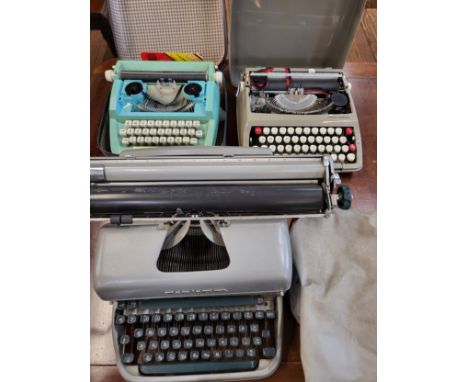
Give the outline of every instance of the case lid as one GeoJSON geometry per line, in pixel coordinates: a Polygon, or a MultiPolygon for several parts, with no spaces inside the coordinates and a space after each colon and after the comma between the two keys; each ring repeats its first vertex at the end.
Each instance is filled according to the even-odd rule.
{"type": "Polygon", "coordinates": [[[237,83],[243,70],[248,67],[270,67],[317,68],[342,68],[365,6],[365,0],[232,0],[231,9],[229,64],[232,83],[237,83]]]}

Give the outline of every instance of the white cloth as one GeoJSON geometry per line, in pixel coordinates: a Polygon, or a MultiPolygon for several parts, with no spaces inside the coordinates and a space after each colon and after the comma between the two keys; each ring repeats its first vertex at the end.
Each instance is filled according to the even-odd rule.
{"type": "Polygon", "coordinates": [[[376,357],[376,213],[368,214],[351,209],[346,211],[337,210],[335,215],[324,219],[318,218],[300,219],[294,223],[291,232],[293,256],[297,273],[291,292],[291,305],[296,319],[300,322],[301,358],[306,381],[315,382],[371,382],[377,380],[376,357]]]}

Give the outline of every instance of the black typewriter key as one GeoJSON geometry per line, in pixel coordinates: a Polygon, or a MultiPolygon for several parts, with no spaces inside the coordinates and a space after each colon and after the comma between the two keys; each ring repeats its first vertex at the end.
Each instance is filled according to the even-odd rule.
{"type": "Polygon", "coordinates": [[[240,324],[238,328],[238,331],[240,334],[247,333],[247,325],[243,324],[240,324]]]}
{"type": "Polygon", "coordinates": [[[204,328],[203,333],[204,331],[204,335],[212,335],[213,333],[213,326],[211,325],[205,325],[204,328]]]}
{"type": "Polygon", "coordinates": [[[207,360],[211,358],[211,352],[208,350],[203,350],[201,353],[201,358],[205,360],[207,360]]]}
{"type": "Polygon", "coordinates": [[[227,338],[223,337],[220,337],[218,340],[218,346],[221,347],[226,347],[228,342],[227,338]]]}
{"type": "Polygon", "coordinates": [[[222,352],[219,350],[213,350],[212,354],[214,359],[221,359],[222,357],[222,352]]]}
{"type": "Polygon", "coordinates": [[[253,318],[253,312],[249,311],[245,311],[247,312],[244,312],[244,319],[247,320],[252,320],[253,318]]]}
{"type": "Polygon", "coordinates": [[[144,363],[148,363],[152,361],[153,357],[153,354],[151,353],[144,353],[143,356],[143,361],[144,363]]]}
{"type": "Polygon", "coordinates": [[[168,340],[162,340],[160,343],[160,348],[161,350],[165,350],[169,349],[170,345],[170,341],[168,340]]]}
{"type": "Polygon", "coordinates": [[[200,335],[202,332],[202,326],[196,325],[197,326],[193,326],[192,331],[193,335],[200,335]]]}
{"type": "Polygon", "coordinates": [[[186,320],[192,322],[190,321],[195,321],[196,319],[196,314],[194,313],[187,313],[186,320]]]}
{"type": "Polygon", "coordinates": [[[159,314],[154,314],[151,319],[152,323],[159,323],[161,320],[161,315],[159,314]]]}
{"type": "Polygon", "coordinates": [[[263,358],[265,358],[269,359],[274,357],[276,353],[276,349],[273,347],[266,347],[262,349],[262,354],[263,358]]]}
{"type": "Polygon", "coordinates": [[[206,340],[207,346],[208,347],[215,347],[216,345],[216,339],[214,338],[209,338],[206,340]]]}
{"type": "Polygon", "coordinates": [[[224,334],[225,330],[225,329],[224,325],[216,325],[216,326],[215,330],[216,334],[220,335],[224,334]]]}
{"type": "Polygon", "coordinates": [[[176,339],[172,341],[172,349],[177,350],[181,348],[181,341],[178,339],[176,339]]]}
{"type": "Polygon", "coordinates": [[[259,325],[255,323],[251,323],[253,324],[250,324],[250,332],[253,333],[258,333],[259,331],[259,325]]]}
{"type": "Polygon", "coordinates": [[[133,334],[135,338],[140,338],[142,337],[144,333],[143,329],[139,328],[138,328],[134,330],[134,334],[133,334]]]}
{"type": "Polygon", "coordinates": [[[124,345],[129,343],[130,341],[130,337],[127,335],[122,335],[119,340],[120,344],[124,345]]]}
{"type": "Polygon", "coordinates": [[[226,349],[224,352],[225,359],[226,358],[233,358],[234,352],[232,349],[226,349]]]}
{"type": "Polygon", "coordinates": [[[173,318],[172,314],[168,313],[164,314],[163,318],[163,322],[171,322],[173,318]]]}
{"type": "Polygon", "coordinates": [[[185,339],[183,343],[183,347],[186,349],[191,349],[193,346],[193,340],[191,339],[185,339]]]}
{"type": "Polygon", "coordinates": [[[227,325],[227,333],[231,334],[235,334],[237,329],[236,330],[236,326],[231,324],[229,325],[227,325]]]}
{"type": "Polygon", "coordinates": [[[209,315],[209,319],[212,321],[218,321],[219,319],[219,313],[217,312],[211,312],[209,315]]]}
{"type": "Polygon", "coordinates": [[[175,316],[175,321],[179,322],[184,320],[185,316],[184,318],[184,313],[176,313],[175,316]]]}
{"type": "Polygon", "coordinates": [[[133,310],[137,308],[137,303],[135,302],[128,302],[126,308],[129,310],[133,310]]]}
{"type": "Polygon", "coordinates": [[[137,346],[136,347],[138,351],[142,351],[145,350],[146,346],[146,342],[145,340],[141,340],[137,342],[137,346]]]}
{"type": "Polygon", "coordinates": [[[195,350],[192,350],[190,353],[190,360],[195,361],[199,359],[200,355],[199,351],[195,350]]]}
{"type": "Polygon", "coordinates": [[[247,349],[246,353],[247,357],[251,358],[255,358],[256,356],[256,350],[252,348],[248,348],[250,349],[247,349]]]}
{"type": "Polygon", "coordinates": [[[270,310],[266,312],[266,318],[269,319],[275,319],[276,316],[274,311],[272,310],[270,310]]]}
{"type": "Polygon", "coordinates": [[[252,341],[254,346],[260,346],[262,345],[262,341],[261,337],[256,336],[254,337],[253,337],[252,341]]]}
{"type": "Polygon", "coordinates": [[[233,312],[232,316],[233,320],[241,320],[242,318],[242,312],[233,312]]]}
{"type": "Polygon", "coordinates": [[[230,320],[231,314],[230,316],[230,312],[222,312],[221,315],[221,320],[228,321],[226,320],[230,320]]]}
{"type": "Polygon", "coordinates": [[[147,337],[151,337],[154,336],[155,332],[155,329],[153,328],[146,328],[145,333],[145,334],[147,337]]]}
{"type": "Polygon", "coordinates": [[[264,298],[261,296],[260,296],[256,298],[256,304],[259,305],[263,305],[264,303],[264,298]]]}
{"type": "Polygon", "coordinates": [[[244,346],[250,346],[250,341],[251,343],[250,337],[242,337],[241,342],[243,347],[244,346]]]}
{"type": "Polygon", "coordinates": [[[264,312],[262,311],[256,311],[255,314],[255,319],[260,320],[264,319],[264,312]]]}
{"type": "Polygon", "coordinates": [[[208,319],[208,313],[204,312],[202,312],[198,314],[198,320],[201,321],[207,321],[208,319]]]}
{"type": "Polygon", "coordinates": [[[140,318],[140,323],[144,324],[149,322],[150,320],[150,316],[148,315],[141,315],[140,318]]]}
{"type": "Polygon", "coordinates": [[[164,327],[159,327],[158,330],[158,336],[161,337],[165,337],[167,334],[167,329],[164,327]]]}
{"type": "Polygon", "coordinates": [[[165,354],[162,352],[156,352],[154,357],[156,362],[163,362],[165,357],[165,354]]]}
{"type": "Polygon", "coordinates": [[[187,351],[179,351],[178,354],[178,361],[186,361],[188,357],[188,355],[187,351]]]}
{"type": "Polygon", "coordinates": [[[176,353],[172,351],[168,351],[166,355],[166,359],[168,362],[172,362],[176,360],[176,353]]]}
{"type": "Polygon", "coordinates": [[[262,338],[270,338],[271,336],[271,334],[270,330],[266,329],[263,329],[261,333],[262,338]]]}
{"type": "Polygon", "coordinates": [[[236,358],[243,358],[245,353],[243,349],[236,349],[235,354],[236,358]]]}
{"type": "Polygon", "coordinates": [[[149,344],[148,349],[151,350],[156,350],[158,347],[158,341],[156,340],[152,340],[148,342],[150,343],[149,344]]]}
{"type": "Polygon", "coordinates": [[[124,324],[126,320],[125,316],[121,315],[116,315],[115,323],[118,325],[120,325],[124,324]]]}
{"type": "Polygon", "coordinates": [[[129,315],[127,318],[127,323],[129,324],[133,324],[137,322],[137,316],[133,315],[129,315]]]}
{"type": "Polygon", "coordinates": [[[181,336],[189,336],[190,334],[190,327],[186,326],[182,326],[180,330],[181,336]]]}
{"type": "Polygon", "coordinates": [[[179,330],[179,328],[174,326],[169,328],[169,336],[173,337],[178,336],[179,330]]]}
{"type": "Polygon", "coordinates": [[[231,337],[229,340],[229,345],[232,347],[237,347],[239,344],[239,338],[237,337],[231,337]]]}
{"type": "Polygon", "coordinates": [[[199,338],[195,339],[195,347],[199,348],[203,348],[205,346],[205,342],[204,338],[199,338]]]}
{"type": "Polygon", "coordinates": [[[118,302],[117,307],[117,309],[121,310],[125,309],[127,303],[125,302],[118,302]]]}
{"type": "Polygon", "coordinates": [[[123,363],[126,364],[131,364],[134,360],[134,354],[132,353],[124,353],[121,358],[123,363]]]}

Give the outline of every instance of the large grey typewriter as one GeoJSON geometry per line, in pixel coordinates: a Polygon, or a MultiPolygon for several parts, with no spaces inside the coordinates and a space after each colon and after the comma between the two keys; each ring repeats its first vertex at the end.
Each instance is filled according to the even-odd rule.
{"type": "Polygon", "coordinates": [[[247,379],[267,377],[279,367],[282,350],[283,296],[291,285],[292,262],[287,219],[309,216],[323,217],[330,214],[335,205],[350,208],[351,192],[344,186],[338,186],[339,178],[328,156],[275,157],[268,149],[223,147],[201,148],[193,147],[188,149],[142,149],[135,152],[123,152],[120,157],[91,159],[91,218],[104,221],[98,239],[94,272],[94,288],[102,299],[114,302],[113,317],[113,339],[118,369],[127,381],[202,381],[247,379]]]}

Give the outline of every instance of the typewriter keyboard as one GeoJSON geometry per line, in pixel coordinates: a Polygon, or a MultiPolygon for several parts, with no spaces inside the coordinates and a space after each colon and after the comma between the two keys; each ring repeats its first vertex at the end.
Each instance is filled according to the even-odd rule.
{"type": "Polygon", "coordinates": [[[203,144],[203,139],[205,136],[205,125],[198,120],[131,120],[127,120],[120,125],[119,132],[120,139],[123,146],[165,146],[198,145],[203,144]]]}
{"type": "Polygon", "coordinates": [[[257,369],[260,359],[270,359],[276,356],[275,329],[276,315],[274,299],[257,296],[238,296],[240,297],[179,299],[163,300],[146,300],[119,302],[115,313],[114,322],[121,361],[126,365],[137,365],[140,373],[144,375],[185,374],[244,371],[257,369]]]}
{"type": "Polygon", "coordinates": [[[268,147],[275,155],[314,154],[327,154],[331,156],[334,162],[349,163],[354,163],[357,158],[357,149],[356,139],[353,127],[264,127],[256,126],[251,128],[250,137],[250,146],[259,147],[268,147]]]}

